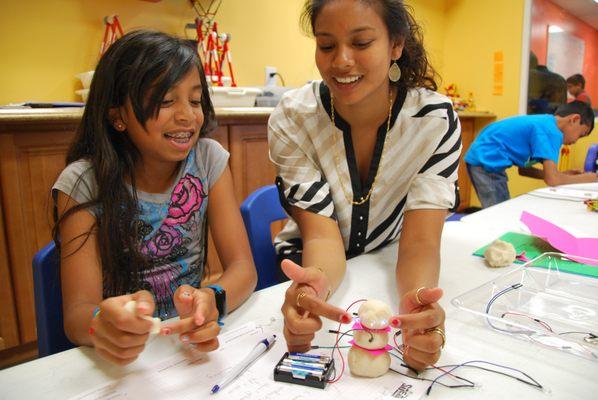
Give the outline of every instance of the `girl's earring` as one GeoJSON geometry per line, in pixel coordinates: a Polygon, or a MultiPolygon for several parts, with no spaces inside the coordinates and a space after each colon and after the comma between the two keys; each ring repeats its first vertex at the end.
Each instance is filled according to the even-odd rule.
{"type": "Polygon", "coordinates": [[[396,61],[397,60],[394,60],[388,71],[388,77],[391,82],[398,82],[401,76],[401,71],[396,61]]]}
{"type": "Polygon", "coordinates": [[[116,129],[120,131],[124,131],[125,126],[121,123],[117,123],[115,127],[116,127],[116,129]]]}

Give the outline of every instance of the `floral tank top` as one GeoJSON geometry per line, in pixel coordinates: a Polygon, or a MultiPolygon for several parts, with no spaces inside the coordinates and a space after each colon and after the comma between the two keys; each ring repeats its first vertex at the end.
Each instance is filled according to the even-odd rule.
{"type": "MultiPolygon", "coordinates": [[[[228,153],[216,141],[209,139],[201,139],[182,164],[174,184],[167,192],[158,194],[137,191],[141,213],[138,221],[142,254],[148,257],[153,266],[144,273],[143,287],[154,295],[156,306],[155,316],[165,319],[171,318],[177,315],[174,305],[173,296],[177,288],[184,284],[199,287],[204,267],[206,251],[205,247],[207,230],[207,210],[209,189],[217,180],[227,165],[228,153]]],[[[82,160],[68,165],[56,182],[53,189],[62,191],[80,203],[92,197],[97,189],[93,175],[89,173],[90,165],[86,160],[82,160]]]]}

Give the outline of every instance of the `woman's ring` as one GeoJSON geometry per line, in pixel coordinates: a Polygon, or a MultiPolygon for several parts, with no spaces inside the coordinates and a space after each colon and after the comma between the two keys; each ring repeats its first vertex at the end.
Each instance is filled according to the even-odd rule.
{"type": "Polygon", "coordinates": [[[415,295],[416,301],[420,306],[423,306],[424,304],[421,300],[419,296],[421,291],[424,289],[425,289],[425,287],[421,287],[418,289],[417,290],[415,295]]]}
{"type": "Polygon", "coordinates": [[[446,341],[446,336],[444,330],[439,327],[434,327],[436,328],[432,328],[425,331],[426,333],[430,333],[432,332],[436,333],[441,336],[442,341],[441,348],[442,349],[444,348],[446,341]]]}
{"type": "Polygon", "coordinates": [[[296,304],[298,308],[301,308],[300,302],[302,298],[306,296],[306,293],[302,291],[301,291],[297,294],[296,303],[296,304]]]}

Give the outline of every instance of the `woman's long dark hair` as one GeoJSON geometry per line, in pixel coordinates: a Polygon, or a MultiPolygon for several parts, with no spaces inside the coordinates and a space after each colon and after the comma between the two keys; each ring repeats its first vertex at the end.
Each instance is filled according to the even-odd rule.
{"type": "MultiPolygon", "coordinates": [[[[376,7],[385,23],[391,40],[403,38],[405,42],[401,58],[397,62],[401,70],[401,79],[394,84],[410,88],[422,87],[435,91],[439,88],[436,81],[439,76],[430,63],[424,47],[422,30],[412,15],[412,8],[404,4],[402,0],[359,0],[376,7]]],[[[315,22],[323,7],[332,0],[307,0],[304,5],[300,21],[301,25],[306,33],[315,35],[315,22]]]]}
{"type": "MultiPolygon", "coordinates": [[[[138,231],[137,221],[139,216],[139,211],[134,172],[134,166],[139,157],[139,152],[127,134],[116,130],[112,124],[109,113],[111,109],[122,107],[129,99],[136,118],[144,126],[148,119],[157,117],[163,99],[167,92],[194,67],[199,71],[202,86],[201,103],[204,119],[199,136],[204,137],[215,124],[215,117],[204,72],[196,49],[191,42],[156,31],[140,30],[128,33],[114,43],[102,57],[97,65],[91,85],[87,104],[73,144],[69,149],[66,159],[67,164],[83,159],[92,164],[89,173],[93,173],[97,184],[97,198],[73,207],[58,218],[55,211],[55,224],[53,230],[53,239],[59,244],[59,225],[76,211],[94,209],[97,219],[92,229],[97,235],[99,251],[102,265],[104,292],[111,296],[135,291],[142,288],[143,273],[150,263],[139,251],[143,234],[138,231]]],[[[85,239],[89,238],[89,231],[85,239]]]]}

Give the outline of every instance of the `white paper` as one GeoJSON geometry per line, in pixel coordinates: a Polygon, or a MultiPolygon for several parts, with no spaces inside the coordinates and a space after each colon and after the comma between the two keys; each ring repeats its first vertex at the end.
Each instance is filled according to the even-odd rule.
{"type": "MultiPolygon", "coordinates": [[[[117,381],[96,387],[71,399],[72,400],[90,400],[171,399],[175,400],[200,399],[228,400],[232,399],[255,400],[278,400],[282,399],[305,400],[316,398],[334,400],[339,399],[362,398],[372,400],[406,399],[415,400],[421,399],[430,383],[407,378],[391,371],[381,377],[373,379],[353,377],[347,366],[341,379],[323,389],[313,388],[300,385],[273,381],[273,369],[287,349],[281,332],[271,332],[253,323],[249,323],[219,336],[220,348],[214,352],[190,354],[182,351],[167,359],[143,370],[124,376],[117,381]],[[210,394],[211,388],[223,378],[258,342],[272,333],[277,335],[278,340],[270,349],[242,374],[238,378],[214,395],[210,394]]],[[[393,368],[404,370],[397,363],[393,360],[393,368]]],[[[319,350],[318,353],[330,355],[330,351],[319,350]]],[[[340,372],[340,360],[336,357],[338,371],[340,372]]],[[[346,348],[343,352],[346,359],[346,348]]]]}
{"type": "Polygon", "coordinates": [[[572,200],[577,200],[581,201],[589,199],[598,199],[598,191],[594,190],[581,188],[555,187],[544,187],[530,192],[531,195],[536,195],[542,197],[557,199],[572,200]]]}

